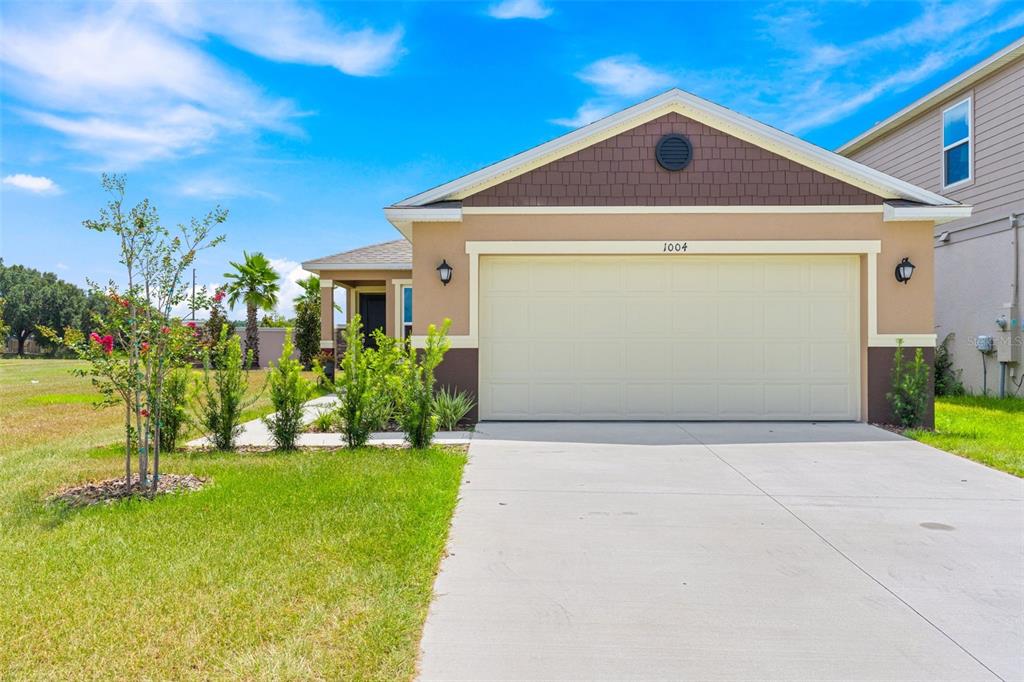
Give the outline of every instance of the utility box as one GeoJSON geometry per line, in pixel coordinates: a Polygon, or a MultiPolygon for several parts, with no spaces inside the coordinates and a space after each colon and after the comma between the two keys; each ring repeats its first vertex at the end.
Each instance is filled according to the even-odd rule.
{"type": "Polygon", "coordinates": [[[1005,363],[1020,363],[1024,354],[1024,330],[1022,330],[1022,321],[1019,316],[1019,312],[1015,310],[1011,306],[1007,306],[997,320],[1001,320],[1000,329],[995,335],[995,346],[998,362],[1005,363]]]}
{"type": "Polygon", "coordinates": [[[976,337],[976,349],[983,353],[991,353],[994,349],[994,340],[992,336],[986,335],[980,335],[976,337]]]}

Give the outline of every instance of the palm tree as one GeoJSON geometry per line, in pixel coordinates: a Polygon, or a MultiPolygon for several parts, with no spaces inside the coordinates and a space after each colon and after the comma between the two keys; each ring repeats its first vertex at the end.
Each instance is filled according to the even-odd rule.
{"type": "Polygon", "coordinates": [[[278,301],[279,277],[276,271],[272,268],[268,259],[260,252],[253,253],[243,252],[244,263],[230,262],[235,271],[223,274],[228,280],[225,290],[228,296],[228,304],[233,307],[240,299],[245,302],[247,309],[246,338],[246,353],[252,351],[252,367],[259,367],[259,351],[257,315],[258,310],[273,310],[278,301]]]}
{"type": "Polygon", "coordinates": [[[304,302],[319,304],[320,296],[320,280],[317,274],[313,274],[308,277],[297,281],[297,284],[301,287],[302,291],[299,296],[295,297],[294,302],[297,304],[304,302]]]}

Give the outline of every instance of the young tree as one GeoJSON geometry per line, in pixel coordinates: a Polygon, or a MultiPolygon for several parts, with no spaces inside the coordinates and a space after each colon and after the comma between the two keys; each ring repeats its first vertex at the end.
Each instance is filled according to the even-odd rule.
{"type": "Polygon", "coordinates": [[[308,278],[298,281],[304,292],[294,299],[296,313],[295,330],[295,344],[299,351],[301,362],[304,368],[309,369],[320,350],[319,346],[320,336],[320,281],[318,276],[312,275],[308,278]]]}
{"type": "Polygon", "coordinates": [[[116,175],[103,175],[102,185],[112,197],[97,219],[84,221],[85,227],[100,233],[112,233],[119,241],[119,261],[124,266],[126,283],[122,288],[112,282],[103,290],[110,303],[108,313],[94,317],[98,331],[92,333],[87,342],[82,334],[66,334],[62,340],[52,328],[43,331],[52,341],[60,341],[80,357],[91,362],[88,373],[110,402],[116,402],[118,398],[125,403],[126,463],[126,487],[131,488],[131,451],[138,449],[139,486],[146,486],[152,453],[152,490],[156,490],[158,483],[164,383],[168,372],[192,359],[197,348],[198,332],[193,323],[183,324],[170,313],[188,298],[188,287],[182,275],[192,266],[199,251],[219,244],[224,236],[212,236],[213,229],[226,220],[227,212],[218,207],[201,219],[192,219],[188,225],[178,225],[175,235],[162,225],[155,209],[145,199],[130,210],[124,208],[125,177],[116,175]]]}
{"type": "Polygon", "coordinates": [[[243,252],[244,259],[242,263],[230,262],[235,271],[223,274],[229,281],[225,288],[228,298],[228,304],[233,307],[240,299],[245,302],[247,310],[246,339],[246,356],[251,356],[252,367],[259,367],[258,327],[257,310],[272,310],[278,302],[278,274],[271,266],[269,260],[260,252],[253,253],[243,252]]]}

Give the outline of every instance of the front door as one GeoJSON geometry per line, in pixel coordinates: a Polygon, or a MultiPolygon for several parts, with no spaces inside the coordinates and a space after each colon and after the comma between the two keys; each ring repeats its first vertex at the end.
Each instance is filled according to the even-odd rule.
{"type": "Polygon", "coordinates": [[[362,321],[365,347],[377,348],[373,337],[373,331],[379,329],[384,333],[386,322],[386,297],[384,293],[360,293],[359,298],[359,313],[362,321]]]}

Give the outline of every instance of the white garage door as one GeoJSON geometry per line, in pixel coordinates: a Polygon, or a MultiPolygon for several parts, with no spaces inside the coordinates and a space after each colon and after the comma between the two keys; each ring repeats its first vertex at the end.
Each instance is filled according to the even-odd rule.
{"type": "Polygon", "coordinates": [[[859,417],[859,270],[857,256],[679,256],[482,256],[480,263],[480,406],[483,419],[847,420],[859,417]]]}

